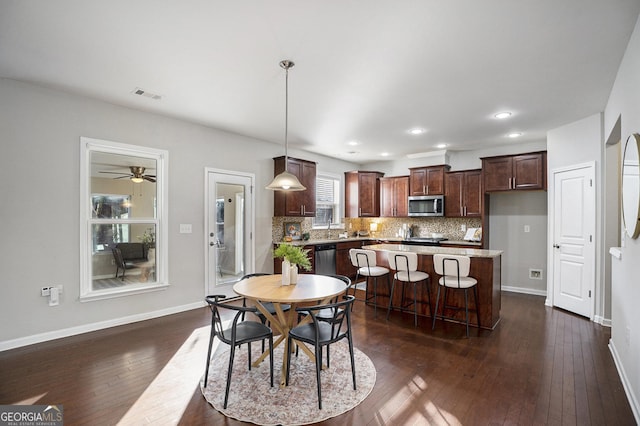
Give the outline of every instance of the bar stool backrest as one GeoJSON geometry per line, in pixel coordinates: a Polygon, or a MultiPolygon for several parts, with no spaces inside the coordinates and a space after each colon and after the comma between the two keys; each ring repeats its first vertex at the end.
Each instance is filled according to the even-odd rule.
{"type": "Polygon", "coordinates": [[[461,255],[452,255],[434,254],[433,258],[434,262],[434,270],[438,275],[454,277],[468,277],[470,270],[470,257],[461,255]]]}
{"type": "Polygon", "coordinates": [[[391,269],[398,271],[408,271],[410,272],[417,271],[418,262],[418,258],[417,254],[412,252],[394,251],[388,251],[388,261],[391,269]]]}
{"type": "Polygon", "coordinates": [[[376,259],[376,252],[372,250],[358,249],[350,249],[349,253],[352,265],[357,268],[369,268],[377,266],[376,259]]]}

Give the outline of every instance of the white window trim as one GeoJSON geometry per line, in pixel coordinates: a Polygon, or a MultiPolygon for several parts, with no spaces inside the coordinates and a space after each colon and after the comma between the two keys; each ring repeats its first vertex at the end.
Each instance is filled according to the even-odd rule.
{"type": "Polygon", "coordinates": [[[169,286],[168,277],[168,151],[84,137],[80,137],[80,293],[79,301],[84,302],[126,296],[154,291],[163,290],[169,286]],[[92,251],[91,236],[92,217],[91,210],[91,187],[90,183],[91,171],[91,155],[93,151],[154,159],[156,163],[157,218],[133,219],[127,222],[136,223],[156,223],[156,282],[131,285],[120,288],[97,290],[92,290],[91,255],[92,251]]]}
{"type": "MultiPolygon", "coordinates": [[[[340,219],[340,222],[336,224],[331,224],[330,229],[345,229],[344,219],[344,190],[345,192],[344,183],[344,175],[334,173],[317,171],[316,177],[322,177],[334,179],[340,181],[339,186],[341,191],[338,203],[338,215],[340,219]]],[[[327,226],[319,226],[313,225],[311,229],[327,229],[327,226]]]]}

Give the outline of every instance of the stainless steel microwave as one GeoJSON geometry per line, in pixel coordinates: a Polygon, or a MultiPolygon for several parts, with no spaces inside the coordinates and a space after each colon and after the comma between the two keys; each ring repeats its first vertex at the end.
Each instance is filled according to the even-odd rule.
{"type": "Polygon", "coordinates": [[[430,196],[408,196],[408,214],[410,217],[415,216],[444,216],[444,196],[440,195],[434,195],[430,196]]]}

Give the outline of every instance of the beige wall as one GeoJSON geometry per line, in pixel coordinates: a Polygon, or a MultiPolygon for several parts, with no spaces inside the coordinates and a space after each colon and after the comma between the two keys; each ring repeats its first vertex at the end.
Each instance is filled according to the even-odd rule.
{"type": "MultiPolygon", "coordinates": [[[[202,306],[205,290],[204,171],[207,167],[255,174],[256,270],[272,271],[271,244],[271,223],[273,211],[273,192],[263,189],[273,177],[273,157],[283,155],[283,146],[194,124],[7,79],[0,79],[0,179],[3,199],[12,201],[0,203],[0,253],[2,276],[0,287],[0,322],[12,327],[0,327],[0,349],[17,346],[202,306]],[[80,285],[79,214],[80,136],[169,150],[168,226],[169,230],[169,289],[113,299],[80,303],[78,299],[80,285]],[[40,296],[40,287],[64,285],[60,306],[49,307],[46,298],[40,296]],[[179,234],[179,224],[192,224],[192,234],[179,234]]],[[[351,163],[291,149],[288,154],[314,160],[323,171],[338,174],[358,166],[351,163]]]]}

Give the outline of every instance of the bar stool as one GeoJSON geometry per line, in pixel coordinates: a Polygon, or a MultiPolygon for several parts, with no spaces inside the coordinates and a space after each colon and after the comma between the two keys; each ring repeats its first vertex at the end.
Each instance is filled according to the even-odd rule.
{"type": "Polygon", "coordinates": [[[433,257],[435,274],[441,275],[436,300],[436,310],[433,316],[432,331],[435,327],[435,322],[437,317],[444,319],[452,319],[444,316],[445,309],[463,309],[455,306],[449,306],[446,304],[447,294],[447,289],[453,289],[464,290],[465,304],[466,332],[466,336],[469,337],[469,319],[468,296],[468,289],[473,288],[474,299],[476,308],[477,323],[480,328],[480,322],[477,291],[477,281],[474,277],[469,277],[470,267],[470,259],[468,256],[435,254],[433,257]],[[443,300],[442,315],[437,315],[441,287],[445,288],[443,300]]]}
{"type": "Polygon", "coordinates": [[[352,265],[357,268],[357,272],[353,287],[355,297],[356,285],[360,276],[366,277],[366,283],[368,288],[370,278],[373,278],[374,287],[372,296],[366,296],[366,291],[364,301],[365,303],[373,298],[374,302],[374,315],[377,315],[377,289],[378,277],[387,275],[387,287],[389,290],[389,269],[384,267],[377,266],[376,257],[376,252],[372,250],[359,249],[350,249],[349,253],[352,265]]]}
{"type": "Polygon", "coordinates": [[[407,308],[413,304],[414,308],[414,323],[417,327],[417,284],[424,280],[426,284],[427,294],[430,314],[433,314],[431,305],[429,279],[428,273],[417,270],[418,261],[418,257],[416,253],[410,252],[390,251],[388,254],[388,261],[391,269],[396,270],[391,289],[387,317],[387,321],[392,308],[396,308],[402,311],[408,311],[407,308]],[[392,297],[394,292],[396,281],[402,282],[402,294],[400,306],[392,306],[392,297]],[[405,283],[409,283],[413,285],[413,301],[405,305],[405,283]]]}

